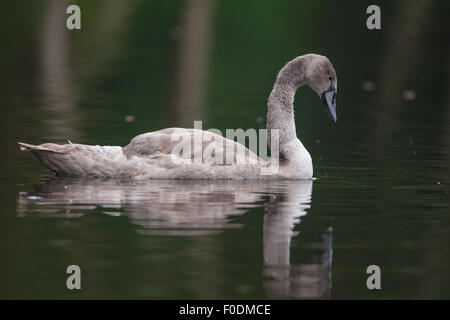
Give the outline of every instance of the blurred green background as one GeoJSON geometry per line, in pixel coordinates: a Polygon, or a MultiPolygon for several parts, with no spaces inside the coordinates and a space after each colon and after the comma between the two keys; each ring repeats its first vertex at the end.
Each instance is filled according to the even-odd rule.
{"type": "MultiPolygon", "coordinates": [[[[315,171],[311,207],[303,222],[294,228],[301,233],[292,240],[291,254],[298,265],[313,262],[322,252],[304,256],[303,252],[332,229],[333,247],[332,285],[328,293],[314,297],[337,298],[450,298],[450,234],[448,181],[450,156],[449,47],[449,1],[318,1],[306,0],[268,1],[206,0],[160,1],[129,0],[87,1],[6,1],[0,14],[0,108],[1,155],[0,160],[0,298],[263,298],[272,296],[264,288],[260,230],[265,203],[240,217],[243,228],[195,240],[188,237],[144,237],[133,232],[135,227],[125,216],[118,219],[103,215],[98,208],[84,217],[76,232],[57,218],[41,219],[36,207],[21,218],[17,202],[22,192],[33,192],[53,176],[29,154],[18,151],[16,141],[38,144],[49,141],[107,145],[125,145],[136,134],[173,126],[192,127],[194,120],[203,120],[203,128],[264,128],[266,103],[278,70],[290,59],[305,53],[325,54],[333,63],[338,76],[337,125],[332,126],[320,100],[308,88],[299,89],[295,99],[297,134],[312,155],[315,171]],[[92,279],[92,289],[74,293],[64,289],[64,271],[56,279],[52,277],[71,262],[70,245],[53,248],[48,242],[62,237],[77,241],[77,251],[84,252],[94,243],[98,248],[80,258],[86,265],[102,252],[109,251],[99,272],[106,280],[101,284],[92,279]],[[370,264],[381,264],[385,281],[381,292],[368,291],[365,285],[365,267],[370,264]],[[65,26],[66,8],[70,3],[81,6],[81,30],[68,31],[65,26]],[[368,30],[366,9],[371,3],[381,6],[381,30],[368,30]],[[185,257],[187,250],[194,250],[206,263],[192,263],[192,256],[185,257]],[[218,269],[207,269],[211,251],[218,269]],[[120,269],[127,262],[136,264],[134,271],[120,269]],[[150,273],[156,277],[144,281],[138,276],[150,273]],[[154,280],[167,271],[166,281],[154,280]],[[203,242],[212,243],[208,250],[199,244],[203,242]],[[165,255],[154,264],[158,252],[165,255]],[[136,278],[125,277],[124,272],[133,273],[136,278]],[[93,237],[88,241],[83,237],[87,232],[93,237]],[[109,267],[108,262],[116,261],[117,265],[109,267]]],[[[301,294],[274,295],[277,297],[304,298],[301,294]]]]}

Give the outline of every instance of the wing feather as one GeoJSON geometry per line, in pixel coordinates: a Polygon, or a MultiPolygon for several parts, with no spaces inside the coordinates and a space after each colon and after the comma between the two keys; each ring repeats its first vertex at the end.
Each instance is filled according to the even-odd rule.
{"type": "Polygon", "coordinates": [[[202,159],[203,163],[229,164],[244,163],[250,159],[256,162],[263,161],[256,154],[241,144],[211,132],[194,129],[174,128],[168,128],[161,130],[139,135],[132,139],[130,143],[123,148],[125,155],[129,158],[134,156],[141,157],[160,157],[166,155],[170,155],[185,159],[202,159]]]}

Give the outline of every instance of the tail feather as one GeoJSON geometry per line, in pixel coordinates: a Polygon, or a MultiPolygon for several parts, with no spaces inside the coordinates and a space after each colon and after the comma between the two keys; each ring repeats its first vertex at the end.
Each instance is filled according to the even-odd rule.
{"type": "Polygon", "coordinates": [[[23,151],[45,151],[57,153],[63,153],[65,152],[59,150],[48,148],[50,147],[45,147],[42,145],[38,146],[30,144],[19,142],[18,143],[20,146],[20,150],[23,151]]]}
{"type": "Polygon", "coordinates": [[[51,170],[60,175],[79,176],[87,176],[110,177],[121,175],[124,170],[124,166],[126,159],[121,147],[115,146],[94,146],[79,144],[72,144],[69,140],[69,144],[60,145],[51,143],[42,144],[38,146],[30,144],[18,142],[21,151],[29,151],[47,166],[51,170]]]}

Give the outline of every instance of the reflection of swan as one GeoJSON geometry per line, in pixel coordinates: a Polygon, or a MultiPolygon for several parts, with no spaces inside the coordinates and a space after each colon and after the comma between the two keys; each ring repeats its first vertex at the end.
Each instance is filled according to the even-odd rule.
{"type": "Polygon", "coordinates": [[[307,85],[322,98],[333,121],[336,122],[336,109],[335,100],[337,84],[335,71],[330,61],[324,56],[309,54],[294,59],[281,69],[277,77],[268,101],[267,125],[269,142],[271,143],[273,158],[272,162],[265,161],[241,144],[211,132],[193,129],[169,128],[136,136],[126,147],[92,146],[71,143],[65,145],[45,144],[38,146],[20,143],[22,150],[30,151],[52,170],[63,175],[129,178],[165,178],[210,179],[274,178],[311,179],[313,172],[310,154],[297,137],[293,111],[293,103],[295,92],[299,86],[307,85]]]}
{"type": "Polygon", "coordinates": [[[323,252],[318,262],[314,261],[297,265],[291,265],[290,255],[291,251],[291,240],[294,235],[294,226],[300,222],[302,216],[307,214],[306,209],[310,209],[312,183],[297,184],[295,188],[286,190],[278,196],[271,197],[268,207],[268,211],[264,217],[264,262],[266,266],[265,275],[270,278],[264,283],[269,294],[278,297],[304,297],[308,298],[327,297],[331,288],[331,236],[331,228],[323,236],[323,242],[315,245],[323,252]]]}
{"type": "Polygon", "coordinates": [[[202,181],[155,180],[144,184],[138,184],[127,181],[119,182],[115,180],[79,179],[52,179],[47,183],[38,186],[38,192],[31,195],[27,193],[20,193],[18,202],[20,215],[27,215],[31,212],[45,213],[45,216],[60,217],[79,217],[82,212],[89,208],[94,209],[98,206],[102,207],[105,214],[116,215],[124,214],[130,217],[132,222],[143,227],[139,232],[147,234],[196,235],[210,233],[226,228],[239,226],[231,223],[227,220],[228,216],[243,214],[248,207],[254,207],[261,196],[254,192],[260,192],[263,187],[262,183],[250,183],[227,181],[213,184],[202,181]]]}
{"type": "Polygon", "coordinates": [[[263,247],[265,287],[269,296],[282,297],[323,297],[328,295],[331,287],[331,230],[324,233],[322,243],[311,245],[320,249],[319,259],[294,263],[290,262],[291,238],[295,236],[294,227],[307,212],[311,202],[312,180],[274,181],[267,183],[259,181],[198,181],[156,180],[144,183],[123,182],[114,180],[84,179],[66,179],[56,178],[37,186],[37,192],[20,192],[18,199],[18,214],[22,217],[31,216],[76,218],[98,207],[107,215],[126,215],[138,228],[138,232],[143,235],[196,236],[221,232],[229,228],[238,228],[242,225],[234,222],[233,216],[244,214],[248,209],[262,206],[266,208],[263,231],[263,247]]]}

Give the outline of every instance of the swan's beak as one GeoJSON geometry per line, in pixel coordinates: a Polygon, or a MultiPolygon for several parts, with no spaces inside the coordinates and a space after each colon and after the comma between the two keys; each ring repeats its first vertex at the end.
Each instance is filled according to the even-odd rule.
{"type": "Polygon", "coordinates": [[[333,85],[329,85],[331,86],[321,94],[322,101],[323,101],[326,106],[327,110],[328,113],[334,124],[335,123],[337,122],[336,109],[336,90],[333,85]]]}

